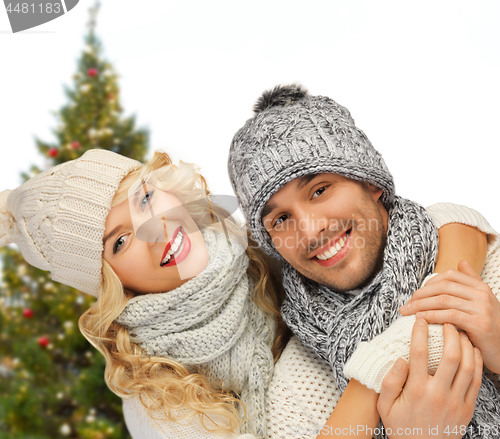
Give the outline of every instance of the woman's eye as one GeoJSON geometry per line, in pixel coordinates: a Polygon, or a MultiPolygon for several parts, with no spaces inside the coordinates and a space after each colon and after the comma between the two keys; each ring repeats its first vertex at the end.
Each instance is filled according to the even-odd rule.
{"type": "Polygon", "coordinates": [[[123,235],[125,236],[122,236],[115,241],[113,248],[113,254],[116,254],[122,247],[125,243],[126,241],[127,235],[123,235]]]}
{"type": "Polygon", "coordinates": [[[321,187],[315,191],[312,197],[313,199],[322,194],[326,189],[326,187],[321,187]]]}
{"type": "Polygon", "coordinates": [[[153,197],[154,191],[150,192],[147,192],[141,200],[140,206],[141,210],[144,210],[151,201],[152,197],[153,197]]]}

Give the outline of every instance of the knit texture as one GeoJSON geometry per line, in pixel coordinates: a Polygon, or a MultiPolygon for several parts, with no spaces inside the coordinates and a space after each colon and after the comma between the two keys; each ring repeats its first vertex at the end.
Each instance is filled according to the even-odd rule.
{"type": "Polygon", "coordinates": [[[334,173],[353,179],[369,182],[384,190],[381,199],[386,207],[390,207],[394,194],[394,186],[393,179],[380,153],[376,151],[364,133],[357,128],[348,110],[326,96],[307,96],[297,101],[296,86],[275,87],[273,92],[279,95],[275,105],[286,105],[269,107],[248,120],[245,124],[234,136],[229,153],[228,171],[233,189],[241,204],[252,235],[267,253],[278,259],[283,259],[274,247],[261,221],[261,212],[270,197],[286,184],[296,178],[310,174],[325,173],[334,173]],[[283,89],[291,89],[286,99],[282,99],[283,89]]]}
{"type": "MultiPolygon", "coordinates": [[[[363,384],[379,393],[383,378],[398,358],[402,358],[409,364],[411,333],[415,320],[415,316],[400,317],[384,332],[368,342],[360,342],[356,350],[347,362],[344,368],[344,373],[347,378],[354,378],[363,384]]],[[[489,285],[494,295],[500,300],[500,245],[496,244],[489,253],[481,275],[483,281],[489,285]]],[[[443,352],[444,344],[443,329],[442,325],[430,324],[428,337],[429,355],[429,373],[433,375],[438,367],[443,352]]],[[[500,390],[499,375],[490,372],[486,374],[496,387],[500,390]]],[[[491,238],[496,235],[488,234],[491,238]]]]}
{"type": "MultiPolygon", "coordinates": [[[[398,358],[402,358],[409,364],[411,338],[413,326],[416,320],[415,315],[397,319],[389,328],[369,342],[363,341],[359,343],[355,352],[347,361],[343,370],[345,376],[350,379],[354,378],[379,394],[383,378],[398,358]]],[[[434,375],[441,359],[444,347],[443,326],[431,323],[428,327],[428,373],[434,375]]]]}
{"type": "Polygon", "coordinates": [[[438,229],[447,224],[456,222],[474,227],[476,227],[487,234],[488,243],[487,252],[487,256],[496,249],[498,242],[498,233],[492,228],[488,222],[480,213],[475,210],[462,205],[447,203],[437,203],[427,208],[428,213],[431,215],[435,224],[438,229]]]}
{"type": "Polygon", "coordinates": [[[37,268],[50,271],[53,279],[92,295],[98,298],[102,281],[102,263],[103,241],[106,219],[110,209],[112,200],[121,181],[129,172],[141,166],[139,162],[109,151],[96,149],[88,151],[78,159],[55,166],[35,176],[13,191],[4,191],[0,196],[0,245],[6,245],[13,242],[17,244],[26,261],[37,268]]]}
{"type": "Polygon", "coordinates": [[[242,433],[251,433],[262,439],[266,435],[265,396],[273,371],[273,357],[270,348],[274,340],[274,321],[266,316],[251,299],[252,285],[247,276],[248,258],[235,241],[229,246],[224,234],[205,229],[203,234],[209,254],[208,267],[200,274],[174,290],[164,293],[135,296],[116,320],[128,329],[132,341],[137,344],[150,356],[173,358],[194,371],[203,373],[215,387],[236,392],[246,407],[247,417],[241,428],[242,433]]]}

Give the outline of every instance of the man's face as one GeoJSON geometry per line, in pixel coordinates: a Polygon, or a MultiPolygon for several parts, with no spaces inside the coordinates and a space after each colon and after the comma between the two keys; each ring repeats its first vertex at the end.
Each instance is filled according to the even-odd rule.
{"type": "Polygon", "coordinates": [[[387,212],[380,200],[382,190],[365,182],[361,182],[330,173],[325,173],[300,177],[288,183],[270,198],[262,211],[262,221],[272,240],[277,251],[297,270],[305,276],[337,291],[347,291],[362,287],[368,284],[382,267],[387,227],[387,212]]]}

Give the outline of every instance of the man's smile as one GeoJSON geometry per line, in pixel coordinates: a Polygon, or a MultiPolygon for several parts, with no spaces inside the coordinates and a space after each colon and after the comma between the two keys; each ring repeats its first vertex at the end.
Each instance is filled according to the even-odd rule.
{"type": "Polygon", "coordinates": [[[327,267],[332,266],[345,257],[350,247],[350,239],[352,228],[346,231],[346,232],[330,241],[329,243],[318,250],[310,259],[320,264],[319,265],[327,267]]]}

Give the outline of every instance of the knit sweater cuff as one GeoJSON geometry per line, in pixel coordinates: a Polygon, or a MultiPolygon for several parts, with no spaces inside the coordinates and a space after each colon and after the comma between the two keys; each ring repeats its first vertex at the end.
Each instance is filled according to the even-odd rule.
{"type": "Polygon", "coordinates": [[[487,254],[488,255],[496,248],[499,243],[499,234],[492,228],[488,222],[480,213],[475,210],[462,205],[450,203],[438,203],[426,208],[426,209],[438,229],[447,224],[454,223],[459,223],[474,227],[487,234],[488,243],[487,254]]]}
{"type": "MultiPolygon", "coordinates": [[[[411,337],[415,316],[406,316],[398,319],[384,332],[368,342],[360,342],[356,350],[346,363],[343,370],[345,376],[349,379],[353,378],[379,394],[383,378],[399,357],[409,363],[411,337]]],[[[435,324],[428,325],[429,371],[431,375],[435,373],[443,352],[443,326],[435,324]]]]}

